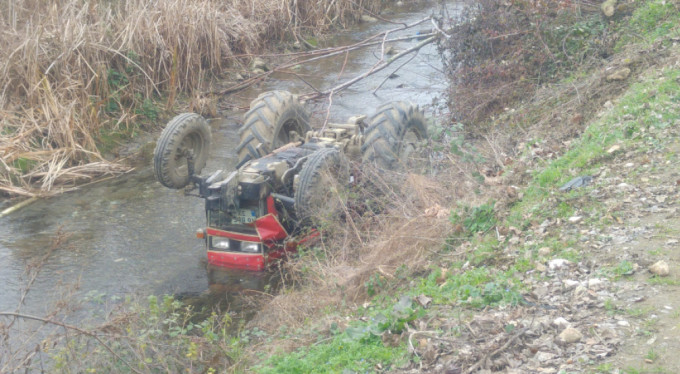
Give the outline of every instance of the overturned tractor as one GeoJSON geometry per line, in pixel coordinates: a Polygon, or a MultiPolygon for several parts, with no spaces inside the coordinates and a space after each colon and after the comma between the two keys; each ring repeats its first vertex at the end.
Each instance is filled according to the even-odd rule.
{"type": "Polygon", "coordinates": [[[422,156],[427,142],[425,117],[418,107],[406,102],[394,102],[383,105],[369,118],[364,115],[351,117],[346,123],[330,124],[319,130],[313,130],[310,126],[308,113],[293,94],[283,91],[272,91],[261,95],[251,103],[241,129],[236,170],[226,175],[220,170],[205,176],[199,175],[206,163],[211,142],[211,134],[207,121],[198,114],[184,113],[173,118],[162,132],[154,152],[154,173],[159,182],[168,188],[198,190],[197,195],[205,200],[207,227],[198,231],[197,236],[205,240],[209,261],[212,265],[263,270],[317,235],[313,219],[322,211],[332,215],[341,212],[346,201],[343,191],[358,183],[356,170],[361,164],[372,163],[383,169],[399,168],[422,156]]]}

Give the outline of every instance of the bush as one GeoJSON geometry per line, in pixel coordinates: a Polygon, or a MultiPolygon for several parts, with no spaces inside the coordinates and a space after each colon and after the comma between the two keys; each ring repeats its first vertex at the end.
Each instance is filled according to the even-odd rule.
{"type": "Polygon", "coordinates": [[[599,7],[593,4],[563,0],[532,1],[528,0],[480,0],[464,10],[460,18],[452,21],[453,26],[450,37],[440,47],[444,57],[444,65],[451,84],[449,95],[449,104],[456,119],[470,125],[480,124],[487,118],[515,105],[524,98],[531,96],[540,84],[560,78],[590,58],[607,55],[610,48],[605,38],[607,34],[607,23],[599,13],[599,7]]]}

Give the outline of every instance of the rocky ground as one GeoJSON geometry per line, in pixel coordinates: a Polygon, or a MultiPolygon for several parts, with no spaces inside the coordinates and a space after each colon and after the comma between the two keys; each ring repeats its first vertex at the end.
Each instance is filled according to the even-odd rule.
{"type": "MultiPolygon", "coordinates": [[[[610,146],[586,186],[571,194],[555,187],[541,206],[553,215],[540,222],[533,222],[524,230],[510,230],[505,238],[498,232],[504,257],[524,256],[533,263],[532,269],[518,275],[524,289],[519,307],[497,308],[464,312],[441,304],[428,313],[429,319],[409,335],[409,348],[419,359],[403,372],[459,373],[464,372],[554,373],[598,372],[607,373],[680,373],[680,287],[680,156],[680,123],[676,118],[664,126],[643,126],[632,142],[610,146]],[[565,246],[541,246],[548,237],[565,246]],[[560,215],[563,202],[573,209],[560,215]],[[535,248],[523,252],[518,248],[535,248]]],[[[677,48],[668,64],[641,72],[634,79],[651,79],[665,69],[677,69],[677,48]]],[[[654,107],[651,113],[679,113],[677,93],[661,107],[654,107]]],[[[595,121],[621,107],[618,97],[613,97],[600,110],[595,121]]],[[[531,167],[538,167],[536,152],[527,152],[520,161],[531,167]]],[[[619,126],[644,121],[636,116],[622,115],[619,126]]],[[[565,152],[570,146],[564,146],[557,154],[565,152]]],[[[525,186],[515,186],[521,191],[525,186]]]]}

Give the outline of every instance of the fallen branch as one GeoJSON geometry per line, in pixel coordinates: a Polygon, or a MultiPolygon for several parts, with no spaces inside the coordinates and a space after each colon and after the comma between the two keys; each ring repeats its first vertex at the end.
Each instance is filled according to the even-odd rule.
{"type": "Polygon", "coordinates": [[[518,332],[509,339],[504,345],[492,352],[488,354],[481,360],[480,360],[468,369],[467,372],[469,374],[477,370],[483,365],[491,358],[495,356],[503,351],[509,347],[515,340],[521,336],[526,333],[530,326],[527,326],[518,332]]]}
{"type": "Polygon", "coordinates": [[[299,98],[306,100],[313,100],[323,96],[329,95],[332,92],[337,92],[345,89],[359,81],[384,69],[400,58],[408,54],[418,51],[423,47],[435,41],[439,36],[432,36],[413,47],[399,53],[384,62],[376,64],[375,66],[368,71],[348,81],[320,93],[314,93],[302,95],[299,98]]]}
{"type": "MultiPolygon", "coordinates": [[[[331,57],[359,49],[390,42],[406,41],[435,35],[434,33],[422,35],[415,35],[389,39],[385,39],[387,35],[394,32],[408,29],[416,26],[428,21],[432,17],[428,17],[418,21],[408,24],[376,34],[356,43],[344,46],[329,48],[308,52],[283,55],[275,55],[281,57],[290,56],[295,58],[290,61],[274,67],[269,71],[255,75],[237,84],[218,91],[209,92],[206,94],[219,95],[223,95],[239,91],[248,87],[266,78],[273,73],[288,69],[298,65],[304,64],[331,57]],[[380,40],[374,40],[378,38],[383,38],[380,40]]],[[[329,93],[327,93],[321,96],[325,96],[329,93]]]]}

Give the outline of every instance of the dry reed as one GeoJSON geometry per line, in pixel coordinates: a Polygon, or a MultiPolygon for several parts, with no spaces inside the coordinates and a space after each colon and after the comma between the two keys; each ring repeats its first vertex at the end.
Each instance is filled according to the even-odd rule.
{"type": "Polygon", "coordinates": [[[10,0],[0,5],[0,80],[0,192],[12,195],[43,195],[56,192],[55,186],[69,186],[108,173],[120,172],[124,168],[103,158],[96,142],[104,132],[128,132],[144,119],[144,102],[165,100],[165,109],[171,109],[180,93],[190,94],[221,73],[233,60],[234,56],[257,53],[268,43],[349,23],[363,11],[375,11],[380,4],[378,0],[338,1],[278,0],[225,1],[203,0],[162,0],[151,2],[140,0],[112,1],[98,0],[10,0]]]}

